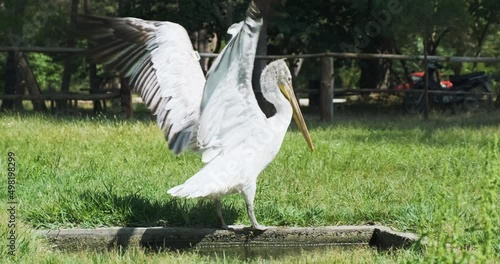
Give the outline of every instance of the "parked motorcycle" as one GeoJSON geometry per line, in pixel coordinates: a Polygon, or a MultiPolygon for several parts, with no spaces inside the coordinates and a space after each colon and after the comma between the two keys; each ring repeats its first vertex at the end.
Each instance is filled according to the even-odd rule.
{"type": "MultiPolygon", "coordinates": [[[[484,110],[488,110],[491,105],[493,96],[491,78],[483,72],[475,72],[467,74],[450,76],[449,81],[452,85],[442,85],[439,76],[439,69],[444,68],[440,64],[434,61],[428,62],[429,86],[429,104],[432,106],[438,106],[444,108],[448,108],[455,112],[458,106],[468,112],[476,112],[484,110]],[[436,94],[431,91],[438,91],[436,94]]],[[[411,114],[415,114],[423,112],[425,105],[424,97],[425,81],[425,74],[422,79],[411,86],[410,90],[416,91],[406,92],[404,100],[404,109],[411,114]]]]}

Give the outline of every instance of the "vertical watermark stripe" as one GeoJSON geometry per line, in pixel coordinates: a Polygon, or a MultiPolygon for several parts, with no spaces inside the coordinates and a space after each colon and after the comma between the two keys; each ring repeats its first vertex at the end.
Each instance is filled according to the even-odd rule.
{"type": "Polygon", "coordinates": [[[15,257],[16,251],[16,213],[17,201],[15,191],[16,193],[16,172],[17,174],[16,165],[16,156],[14,152],[8,152],[7,157],[7,179],[8,183],[7,208],[8,215],[7,222],[7,229],[8,227],[7,237],[8,245],[7,243],[8,250],[8,254],[15,257]]]}

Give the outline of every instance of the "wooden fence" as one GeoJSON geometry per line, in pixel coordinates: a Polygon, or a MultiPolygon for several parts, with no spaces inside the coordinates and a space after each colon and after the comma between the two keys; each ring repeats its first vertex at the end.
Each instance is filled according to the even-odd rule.
{"type": "MultiPolygon", "coordinates": [[[[492,63],[496,64],[500,63],[500,58],[488,57],[465,57],[443,56],[407,55],[385,54],[338,53],[332,52],[325,53],[293,55],[278,55],[256,56],[256,59],[263,60],[288,59],[310,59],[321,58],[320,104],[320,115],[321,119],[328,122],[333,120],[333,99],[336,91],[340,91],[340,89],[335,89],[334,76],[335,76],[334,65],[334,59],[352,59],[356,60],[365,59],[405,60],[422,61],[430,60],[443,62],[476,63],[492,63]]],[[[0,95],[0,99],[5,100],[48,100],[52,102],[56,100],[87,100],[91,101],[115,99],[120,98],[122,105],[122,109],[126,116],[132,116],[131,98],[130,91],[127,83],[122,80],[121,85],[122,89],[90,94],[75,94],[61,93],[43,94],[39,96],[25,95],[0,95]]],[[[23,47],[0,47],[0,52],[32,52],[52,54],[57,53],[69,54],[83,56],[86,54],[86,49],[72,48],[23,47]]],[[[379,93],[412,92],[439,93],[452,93],[456,94],[456,92],[437,91],[413,91],[409,90],[403,91],[399,91],[384,89],[342,89],[343,92],[358,93],[379,93]]],[[[208,58],[215,58],[219,54],[213,54],[201,53],[199,57],[208,58]]]]}
{"type": "MultiPolygon", "coordinates": [[[[321,69],[320,98],[320,116],[321,120],[329,122],[333,120],[334,109],[333,104],[334,92],[340,90],[335,88],[334,78],[335,74],[334,67],[334,59],[375,60],[392,60],[432,61],[446,62],[469,63],[491,63],[500,64],[500,58],[492,57],[468,57],[446,56],[411,55],[385,54],[348,53],[329,52],[324,53],[292,55],[278,55],[256,56],[256,59],[272,60],[275,59],[302,59],[321,58],[321,69]]],[[[403,93],[407,92],[424,93],[424,98],[428,98],[428,94],[478,94],[476,93],[471,93],[455,91],[441,91],[429,90],[428,85],[428,80],[423,91],[419,90],[408,90],[398,91],[387,89],[342,89],[354,93],[403,93]]],[[[429,107],[429,103],[425,99],[425,116],[428,116],[429,107]]],[[[201,57],[212,57],[217,56],[214,54],[200,54],[201,57]]],[[[500,93],[497,98],[497,103],[500,98],[500,93]]],[[[425,69],[427,75],[427,69],[425,69]]]]}

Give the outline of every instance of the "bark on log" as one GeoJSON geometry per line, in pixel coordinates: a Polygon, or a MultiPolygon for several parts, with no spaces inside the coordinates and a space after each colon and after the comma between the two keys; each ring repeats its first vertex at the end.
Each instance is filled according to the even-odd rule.
{"type": "Polygon", "coordinates": [[[20,77],[24,80],[25,90],[29,91],[27,92],[35,98],[32,101],[34,111],[46,111],[46,106],[44,101],[41,96],[42,94],[41,90],[35,76],[25,55],[21,51],[18,55],[19,69],[20,77]]]}

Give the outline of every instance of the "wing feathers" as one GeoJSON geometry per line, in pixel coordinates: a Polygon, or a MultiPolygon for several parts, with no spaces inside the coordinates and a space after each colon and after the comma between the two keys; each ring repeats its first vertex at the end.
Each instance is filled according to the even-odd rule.
{"type": "Polygon", "coordinates": [[[253,92],[251,79],[257,44],[263,20],[255,6],[251,3],[245,21],[232,26],[229,30],[233,37],[212,65],[208,73],[201,108],[200,127],[198,133],[198,143],[203,152],[203,162],[209,162],[221,153],[234,148],[246,140],[248,134],[257,128],[265,125],[266,119],[257,102],[253,92]]]}
{"type": "Polygon", "coordinates": [[[175,154],[179,154],[192,145],[195,128],[197,127],[200,113],[200,106],[205,80],[202,70],[197,60],[190,55],[194,52],[188,35],[184,28],[174,23],[167,22],[147,21],[135,18],[111,18],[87,15],[82,15],[79,20],[78,31],[97,45],[89,51],[89,59],[98,64],[103,64],[106,70],[119,72],[123,77],[128,77],[132,87],[140,94],[144,102],[157,118],[157,123],[163,129],[170,148],[175,154]]]}

